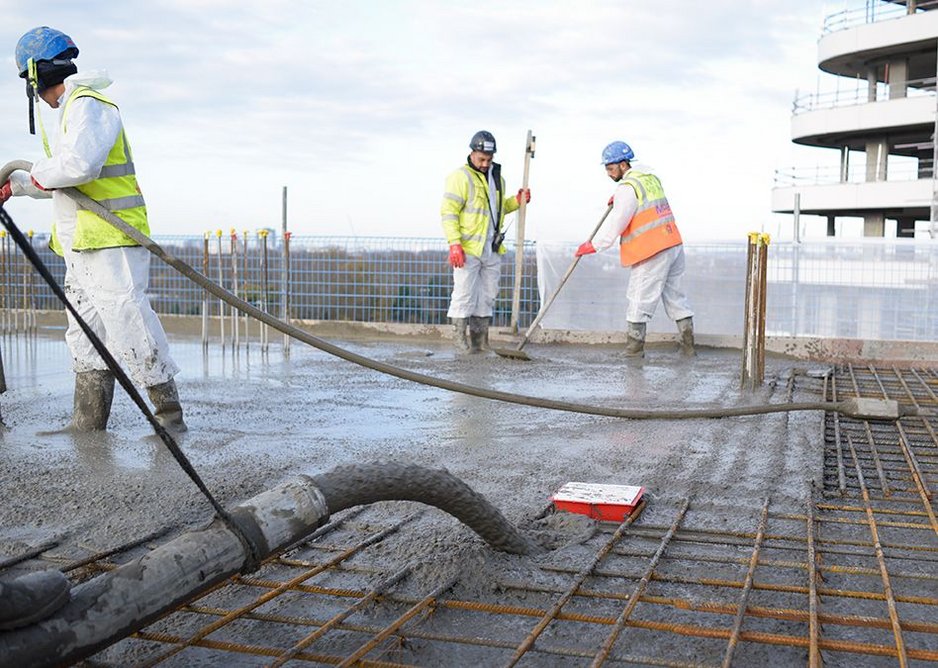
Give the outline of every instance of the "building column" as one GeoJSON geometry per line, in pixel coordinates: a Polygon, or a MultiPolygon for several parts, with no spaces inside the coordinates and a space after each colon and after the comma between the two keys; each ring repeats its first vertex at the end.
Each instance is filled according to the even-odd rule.
{"type": "Polygon", "coordinates": [[[908,59],[896,59],[888,62],[886,72],[887,76],[888,94],[889,99],[903,98],[907,96],[908,80],[908,59]]]}
{"type": "Polygon", "coordinates": [[[835,217],[833,216],[827,216],[827,236],[832,237],[836,236],[835,217]]]}
{"type": "Polygon", "coordinates": [[[877,98],[877,66],[870,66],[867,72],[868,92],[868,102],[875,102],[877,98]]]}
{"type": "Polygon", "coordinates": [[[885,215],[882,213],[870,213],[868,214],[864,214],[864,224],[863,237],[883,237],[885,234],[885,215]]]}
{"type": "Polygon", "coordinates": [[[840,154],[840,183],[846,183],[849,179],[849,146],[842,146],[840,154]]]}
{"type": "Polygon", "coordinates": [[[887,178],[887,164],[889,149],[888,142],[884,139],[872,140],[866,142],[866,182],[879,181],[885,181],[887,178]]]}

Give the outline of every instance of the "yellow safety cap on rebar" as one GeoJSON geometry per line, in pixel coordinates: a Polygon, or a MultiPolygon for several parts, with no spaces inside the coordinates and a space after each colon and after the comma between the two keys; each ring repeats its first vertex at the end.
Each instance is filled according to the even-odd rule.
{"type": "Polygon", "coordinates": [[[223,232],[221,231],[223,230],[220,229],[216,230],[216,235],[217,237],[221,237],[223,232]]]}
{"type": "Polygon", "coordinates": [[[758,232],[749,232],[748,235],[749,243],[753,243],[751,244],[757,243],[759,234],[761,234],[758,232]]]}
{"type": "Polygon", "coordinates": [[[34,230],[30,229],[31,230],[28,230],[27,235],[30,239],[31,238],[34,236],[34,230]]]}
{"type": "Polygon", "coordinates": [[[768,233],[762,233],[761,238],[762,236],[762,241],[765,245],[769,245],[770,241],[770,234],[768,233]]]}
{"type": "Polygon", "coordinates": [[[210,238],[210,234],[212,234],[208,231],[207,231],[205,232],[204,233],[204,239],[206,239],[206,240],[210,238]]]}
{"type": "Polygon", "coordinates": [[[4,238],[8,235],[7,234],[6,230],[0,230],[0,238],[4,238]]]}
{"type": "Polygon", "coordinates": [[[268,230],[264,229],[262,229],[258,231],[258,236],[263,237],[267,237],[268,235],[268,230]]]}

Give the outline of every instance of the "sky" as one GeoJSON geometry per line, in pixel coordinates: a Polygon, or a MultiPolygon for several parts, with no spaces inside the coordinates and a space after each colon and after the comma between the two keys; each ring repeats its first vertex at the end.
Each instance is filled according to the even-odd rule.
{"type": "MultiPolygon", "coordinates": [[[[717,0],[662,3],[658,0],[475,0],[469,4],[427,0],[347,0],[337,1],[145,0],[24,3],[0,0],[0,164],[16,159],[36,160],[43,154],[39,138],[28,134],[26,97],[12,55],[21,34],[40,24],[69,33],[79,48],[79,71],[106,69],[115,83],[105,92],[119,104],[155,235],[281,226],[282,188],[288,187],[288,227],[296,235],[325,235],[442,237],[439,209],[445,175],[465,163],[470,135],[482,128],[494,133],[509,193],[521,187],[526,131],[536,135],[536,156],[531,160],[526,235],[528,239],[585,241],[615,188],[599,162],[603,146],[616,139],[630,143],[638,161],[661,177],[685,240],[743,239],[750,229],[791,237],[790,218],[770,213],[770,198],[775,169],[833,161],[827,151],[794,146],[790,140],[791,109],[796,90],[813,91],[818,84],[817,47],[823,16],[844,8],[842,3],[717,0]]],[[[6,206],[20,226],[46,232],[52,220],[49,203],[17,198],[6,206]]],[[[53,127],[58,112],[43,108],[43,121],[53,127]]]]}

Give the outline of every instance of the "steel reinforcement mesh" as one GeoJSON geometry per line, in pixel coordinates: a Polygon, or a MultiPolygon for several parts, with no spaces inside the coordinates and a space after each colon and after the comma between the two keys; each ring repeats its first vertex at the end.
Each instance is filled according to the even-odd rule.
{"type": "MultiPolygon", "coordinates": [[[[938,523],[933,493],[938,481],[938,375],[931,369],[880,369],[845,366],[813,382],[828,399],[850,396],[888,397],[921,409],[923,416],[877,423],[825,415],[824,485],[803,508],[780,507],[767,497],[761,504],[718,508],[689,499],[639,509],[618,526],[605,524],[578,546],[519,567],[494,561],[483,586],[467,575],[473,569],[438,569],[447,575],[433,578],[433,562],[400,559],[410,542],[426,540],[428,511],[405,503],[380,504],[345,512],[290,551],[266,562],[257,573],[233,578],[92,659],[106,665],[110,655],[138,665],[273,665],[312,663],[347,666],[480,665],[580,665],[629,664],[662,666],[795,665],[924,665],[938,662],[938,523]]],[[[104,560],[85,568],[110,568],[104,560]]]]}

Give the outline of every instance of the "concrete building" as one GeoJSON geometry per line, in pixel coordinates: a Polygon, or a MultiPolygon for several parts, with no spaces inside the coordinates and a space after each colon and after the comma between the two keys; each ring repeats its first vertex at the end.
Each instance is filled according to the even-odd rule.
{"type": "Polygon", "coordinates": [[[818,66],[822,71],[836,76],[833,91],[795,95],[792,119],[792,141],[800,145],[829,148],[839,152],[839,166],[778,170],[771,200],[773,212],[826,217],[828,236],[835,236],[837,219],[862,218],[864,237],[883,237],[895,227],[896,237],[914,237],[916,230],[935,236],[936,158],[938,151],[934,139],[938,115],[936,105],[936,69],[938,58],[938,0],[865,0],[864,4],[826,16],[818,43],[818,66]]]}

